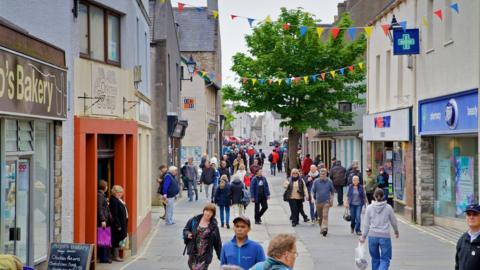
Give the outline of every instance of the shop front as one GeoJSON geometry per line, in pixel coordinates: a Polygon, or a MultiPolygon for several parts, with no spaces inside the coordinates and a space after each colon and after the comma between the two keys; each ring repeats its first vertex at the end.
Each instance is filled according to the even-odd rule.
{"type": "Polygon", "coordinates": [[[407,108],[397,110],[379,113],[375,114],[365,115],[363,121],[363,136],[365,150],[366,168],[371,168],[373,176],[377,176],[381,167],[389,174],[389,197],[388,202],[393,205],[396,212],[399,213],[409,220],[414,220],[414,145],[412,141],[412,125],[411,108],[407,108]]]}
{"type": "Polygon", "coordinates": [[[61,185],[62,179],[61,167],[62,159],[62,121],[66,120],[66,81],[65,52],[38,39],[16,31],[0,23],[0,162],[1,166],[0,199],[0,254],[13,254],[19,257],[24,264],[38,266],[46,261],[49,244],[60,237],[61,228],[56,217],[61,211],[53,206],[61,202],[61,193],[56,192],[61,185]]]}
{"type": "Polygon", "coordinates": [[[434,191],[433,206],[434,224],[464,228],[464,211],[467,205],[473,202],[478,202],[479,195],[478,166],[478,91],[476,89],[451,95],[419,101],[419,134],[424,140],[433,140],[433,152],[434,164],[433,169],[434,181],[433,185],[434,191]]]}

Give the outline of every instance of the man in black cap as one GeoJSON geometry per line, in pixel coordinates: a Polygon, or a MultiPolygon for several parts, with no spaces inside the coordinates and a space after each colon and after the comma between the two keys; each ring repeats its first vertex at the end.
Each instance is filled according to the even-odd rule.
{"type": "Polygon", "coordinates": [[[480,263],[480,205],[476,204],[472,204],[467,207],[465,211],[466,217],[466,221],[469,228],[468,231],[461,236],[457,243],[456,249],[455,264],[455,270],[470,270],[479,269],[480,263]]]}

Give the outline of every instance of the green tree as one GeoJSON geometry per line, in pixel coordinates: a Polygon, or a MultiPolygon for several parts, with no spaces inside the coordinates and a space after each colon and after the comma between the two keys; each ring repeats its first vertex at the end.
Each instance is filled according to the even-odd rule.
{"type": "MultiPolygon", "coordinates": [[[[344,14],[337,25],[341,29],[339,34],[335,40],[329,32],[319,38],[316,29],[317,25],[314,16],[299,9],[295,10],[289,10],[282,8],[278,21],[262,23],[253,29],[253,33],[245,37],[248,49],[248,54],[238,53],[234,55],[232,71],[236,72],[240,78],[257,78],[263,81],[257,81],[249,80],[238,88],[231,86],[226,86],[222,89],[225,99],[235,102],[234,110],[238,112],[258,112],[273,111],[279,113],[284,120],[280,125],[290,127],[288,138],[289,160],[295,160],[297,144],[302,133],[309,128],[313,128],[328,131],[335,129],[335,121],[346,123],[352,123],[352,113],[345,113],[338,110],[338,102],[343,101],[359,104],[363,102],[358,95],[365,92],[365,84],[354,83],[364,79],[364,72],[358,70],[351,72],[346,76],[336,76],[332,78],[329,71],[357,63],[363,59],[366,46],[365,37],[362,33],[360,38],[350,41],[345,40],[344,33],[345,29],[351,26],[352,22],[348,14],[344,14]],[[324,72],[328,73],[324,81],[319,78],[314,83],[309,76],[309,83],[304,83],[304,75],[320,74],[324,72]],[[298,77],[302,77],[298,84],[292,80],[290,85],[283,81],[280,85],[277,80],[270,84],[268,79],[298,77]],[[300,26],[307,26],[308,30],[305,35],[301,37],[300,26]],[[287,30],[286,24],[290,25],[287,30]]],[[[290,168],[296,167],[294,162],[290,162],[290,168]]]]}
{"type": "Polygon", "coordinates": [[[222,100],[222,105],[221,103],[222,109],[222,113],[225,117],[225,130],[232,130],[232,126],[231,125],[232,123],[235,119],[235,117],[229,108],[228,109],[225,103],[225,100],[222,100]]]}

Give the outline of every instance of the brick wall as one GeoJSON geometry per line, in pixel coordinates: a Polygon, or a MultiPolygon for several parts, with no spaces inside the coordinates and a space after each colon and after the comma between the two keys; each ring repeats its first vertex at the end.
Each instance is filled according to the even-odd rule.
{"type": "Polygon", "coordinates": [[[416,198],[417,210],[417,222],[421,225],[434,225],[434,158],[434,141],[433,137],[423,137],[417,136],[416,143],[416,165],[417,181],[416,186],[417,194],[416,198]]]}
{"type": "Polygon", "coordinates": [[[61,122],[56,122],[54,129],[54,166],[54,242],[61,242],[62,209],[62,180],[63,182],[62,172],[62,126],[61,122]]]}

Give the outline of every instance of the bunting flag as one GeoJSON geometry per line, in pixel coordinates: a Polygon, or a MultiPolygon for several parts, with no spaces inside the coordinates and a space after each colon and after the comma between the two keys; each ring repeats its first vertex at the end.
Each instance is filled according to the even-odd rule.
{"type": "Polygon", "coordinates": [[[321,36],[324,30],[325,29],[321,27],[317,27],[316,29],[319,39],[321,39],[321,36]]]}
{"type": "Polygon", "coordinates": [[[286,78],[285,81],[287,85],[291,85],[291,79],[290,78],[286,78]]]}
{"type": "Polygon", "coordinates": [[[405,31],[407,28],[407,21],[403,21],[399,23],[403,30],[405,31]]]}
{"type": "Polygon", "coordinates": [[[453,9],[452,10],[456,11],[457,15],[459,12],[459,8],[458,3],[453,3],[449,6],[453,9]]]}
{"type": "Polygon", "coordinates": [[[234,15],[230,15],[232,20],[233,20],[239,16],[234,15]]]}
{"type": "Polygon", "coordinates": [[[255,85],[257,80],[258,79],[253,78],[252,81],[253,85],[255,85]]]}
{"type": "Polygon", "coordinates": [[[302,37],[305,36],[306,32],[307,34],[308,28],[307,26],[301,26],[300,29],[300,34],[302,37]]]}
{"type": "Polygon", "coordinates": [[[185,4],[184,3],[180,3],[179,1],[178,6],[178,10],[179,12],[183,12],[183,11],[185,4]]]}
{"type": "Polygon", "coordinates": [[[248,78],[243,78],[242,80],[243,84],[246,84],[248,82],[248,78]]]}
{"type": "Polygon", "coordinates": [[[388,24],[385,24],[381,25],[381,26],[386,36],[388,36],[390,25],[388,24]]]}
{"type": "Polygon", "coordinates": [[[311,78],[312,82],[316,82],[317,76],[318,75],[311,75],[311,78]]]}
{"type": "Polygon", "coordinates": [[[206,72],[205,71],[201,71],[201,76],[204,77],[206,76],[206,72]]]}
{"type": "Polygon", "coordinates": [[[271,85],[273,81],[272,79],[269,79],[268,82],[269,85],[271,85]]]}
{"type": "Polygon", "coordinates": [[[255,20],[256,19],[250,18],[248,18],[248,22],[250,26],[251,28],[252,26],[252,25],[255,20]]]}
{"type": "Polygon", "coordinates": [[[265,19],[266,24],[267,23],[271,23],[272,22],[269,14],[265,19]]]}
{"type": "Polygon", "coordinates": [[[443,20],[443,14],[441,9],[439,9],[435,11],[434,14],[437,15],[440,20],[443,20]]]}
{"type": "Polygon", "coordinates": [[[163,4],[167,1],[165,0],[159,0],[160,3],[163,4]]]}
{"type": "Polygon", "coordinates": [[[362,70],[363,70],[363,63],[358,63],[359,68],[362,70]]]}
{"type": "Polygon", "coordinates": [[[305,83],[306,84],[307,84],[309,80],[308,81],[308,76],[304,76],[303,79],[305,83]]]}
{"type": "Polygon", "coordinates": [[[321,73],[321,76],[322,80],[325,80],[326,76],[326,73],[321,73]]]}
{"type": "Polygon", "coordinates": [[[332,35],[334,39],[336,39],[340,31],[341,30],[337,27],[333,27],[331,30],[332,35]]]}
{"type": "Polygon", "coordinates": [[[218,14],[219,14],[217,10],[213,10],[213,16],[214,18],[218,18],[218,14]]]}
{"type": "Polygon", "coordinates": [[[281,85],[283,80],[282,79],[278,79],[277,82],[279,86],[281,85]]]}
{"type": "Polygon", "coordinates": [[[370,38],[373,28],[374,27],[365,27],[364,30],[366,34],[366,37],[369,38],[370,38]]]}
{"type": "Polygon", "coordinates": [[[194,74],[195,77],[198,73],[198,69],[195,68],[194,71],[193,75],[194,74]]]}
{"type": "Polygon", "coordinates": [[[285,31],[289,30],[290,26],[290,24],[289,23],[285,23],[284,25],[283,23],[283,28],[285,31]]]}
{"type": "Polygon", "coordinates": [[[337,71],[334,70],[330,71],[330,73],[333,79],[334,77],[335,79],[336,72],[337,71]]]}
{"type": "Polygon", "coordinates": [[[259,79],[259,81],[260,85],[264,85],[265,81],[265,79],[259,79]]]}
{"type": "Polygon", "coordinates": [[[195,9],[199,12],[202,12],[206,10],[206,8],[204,7],[198,7],[195,9]]]}
{"type": "Polygon", "coordinates": [[[338,71],[340,71],[341,75],[344,75],[345,71],[345,68],[342,68],[338,71]]]}
{"type": "Polygon", "coordinates": [[[429,28],[429,24],[427,18],[424,16],[422,16],[422,24],[428,29],[429,28]]]}
{"type": "Polygon", "coordinates": [[[357,29],[353,27],[352,27],[348,29],[348,33],[351,40],[354,40],[355,39],[356,31],[357,29]]]}
{"type": "Polygon", "coordinates": [[[300,83],[301,78],[299,77],[294,77],[294,79],[297,85],[301,84],[300,83]]]}
{"type": "Polygon", "coordinates": [[[354,66],[352,65],[348,67],[349,71],[352,72],[354,71],[354,66]]]}

